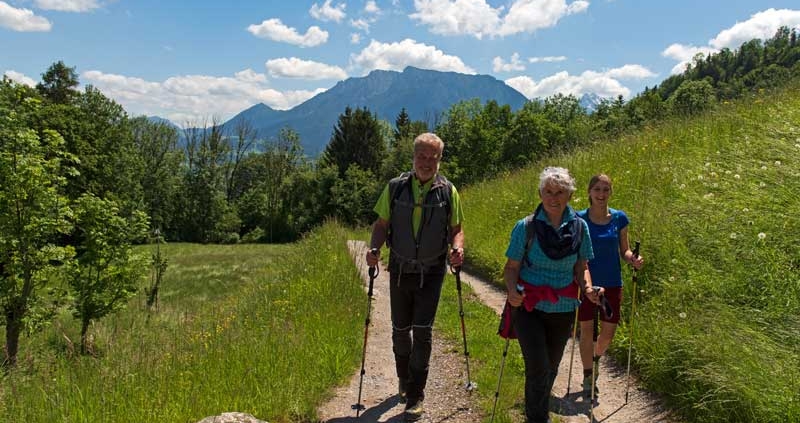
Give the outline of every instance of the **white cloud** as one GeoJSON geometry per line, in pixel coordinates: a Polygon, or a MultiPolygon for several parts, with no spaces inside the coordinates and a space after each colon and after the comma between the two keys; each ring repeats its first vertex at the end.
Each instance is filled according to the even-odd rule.
{"type": "Polygon", "coordinates": [[[773,37],[780,26],[786,26],[790,28],[800,27],[800,10],[792,10],[784,9],[778,10],[771,8],[764,11],[752,15],[750,19],[744,22],[737,23],[733,26],[720,32],[714,39],[710,40],[709,45],[714,48],[721,49],[726,47],[732,49],[738,48],[741,44],[755,38],[766,39],[773,37]]]}
{"type": "Polygon", "coordinates": [[[373,14],[377,14],[381,12],[380,8],[379,8],[374,0],[370,0],[365,3],[364,11],[367,13],[373,14]]]}
{"type": "Polygon", "coordinates": [[[723,30],[710,40],[708,46],[697,47],[675,43],[666,48],[661,54],[665,57],[680,61],[673,68],[671,72],[677,74],[684,72],[687,66],[692,60],[696,54],[701,53],[705,55],[715,53],[724,48],[737,49],[745,42],[755,39],[771,39],[782,25],[791,28],[800,28],[800,10],[777,9],[771,8],[754,14],[746,21],[737,23],[731,27],[723,30]]]}
{"type": "Polygon", "coordinates": [[[258,37],[305,47],[313,47],[326,43],[328,38],[328,32],[322,30],[316,26],[311,26],[304,35],[300,35],[295,28],[289,27],[283,24],[280,19],[274,18],[262,22],[261,24],[248,26],[247,31],[258,37]]]}
{"type": "Polygon", "coordinates": [[[353,44],[359,44],[361,40],[361,35],[358,33],[351,33],[350,36],[350,43],[353,44]]]}
{"type": "Polygon", "coordinates": [[[51,30],[52,25],[45,17],[37,16],[31,10],[14,8],[4,1],[0,1],[0,27],[4,27],[19,32],[46,32],[51,30]]]}
{"type": "Polygon", "coordinates": [[[273,59],[266,62],[265,66],[271,76],[281,78],[296,78],[310,80],[319,80],[326,79],[341,80],[347,78],[347,74],[342,68],[312,61],[307,61],[294,57],[289,58],[283,58],[273,59]]]}
{"type": "Polygon", "coordinates": [[[309,11],[311,16],[318,20],[325,21],[334,21],[338,23],[347,16],[345,12],[346,5],[345,3],[341,3],[332,8],[331,4],[332,0],[326,0],[322,6],[320,6],[316,3],[314,3],[309,11]]]}
{"type": "Polygon", "coordinates": [[[504,72],[521,71],[525,70],[525,66],[520,62],[519,58],[519,54],[516,52],[511,55],[511,61],[507,64],[500,56],[493,58],[493,70],[495,73],[500,72],[504,72]]]}
{"type": "Polygon", "coordinates": [[[351,20],[350,23],[351,26],[357,29],[359,29],[369,34],[370,24],[367,20],[362,19],[358,19],[356,20],[351,20]]]}
{"type": "Polygon", "coordinates": [[[501,17],[505,7],[492,8],[485,0],[414,0],[415,12],[408,16],[418,21],[422,24],[430,27],[431,32],[443,35],[471,35],[480,40],[484,36],[506,36],[524,32],[531,33],[544,28],[555,26],[561,18],[567,15],[584,12],[589,7],[589,2],[580,0],[567,4],[565,0],[514,0],[505,16],[501,17]]]}
{"type": "Polygon", "coordinates": [[[46,10],[50,10],[70,12],[85,12],[102,7],[97,0],[35,0],[35,5],[39,8],[46,10]]]}
{"type": "Polygon", "coordinates": [[[567,71],[562,71],[544,78],[538,82],[527,76],[522,76],[509,79],[504,82],[514,88],[530,99],[547,97],[559,93],[566,95],[572,94],[578,97],[586,93],[593,93],[603,97],[616,97],[620,95],[627,98],[631,93],[630,89],[624,86],[618,79],[645,79],[658,75],[639,65],[625,65],[625,66],[608,70],[603,72],[586,71],[579,75],[570,75],[567,71]]]}
{"type": "Polygon", "coordinates": [[[531,63],[548,63],[559,62],[567,60],[567,56],[543,56],[539,57],[532,57],[527,60],[531,63]]]}
{"type": "Polygon", "coordinates": [[[94,70],[82,73],[81,79],[101,90],[104,94],[118,102],[132,115],[156,115],[167,118],[176,123],[199,122],[210,117],[218,117],[223,121],[254,104],[262,102],[275,109],[289,109],[318,94],[326,89],[290,91],[281,92],[267,87],[265,83],[267,77],[248,68],[236,73],[234,77],[219,77],[200,75],[189,75],[172,77],[162,82],[153,82],[138,78],[105,73],[94,70]]]}
{"type": "Polygon", "coordinates": [[[12,70],[8,70],[4,72],[4,76],[8,77],[9,79],[18,83],[26,85],[31,87],[35,87],[37,81],[19,72],[12,70]]]}
{"type": "Polygon", "coordinates": [[[351,54],[351,63],[363,69],[365,73],[375,69],[392,70],[403,70],[407,65],[426,69],[442,71],[450,71],[468,74],[475,74],[474,70],[464,64],[460,58],[446,54],[434,46],[429,46],[411,39],[406,39],[400,42],[390,43],[382,43],[374,40],[358,54],[351,54]]]}

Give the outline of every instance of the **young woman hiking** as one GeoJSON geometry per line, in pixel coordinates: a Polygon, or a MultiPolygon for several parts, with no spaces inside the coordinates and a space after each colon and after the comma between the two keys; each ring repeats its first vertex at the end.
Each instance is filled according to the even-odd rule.
{"type": "Polygon", "coordinates": [[[578,216],[585,220],[588,226],[595,257],[589,261],[589,269],[593,285],[604,288],[604,294],[613,309],[611,319],[607,318],[603,313],[599,313],[601,324],[597,344],[593,349],[593,321],[597,311],[597,305],[589,301],[582,302],[579,311],[579,317],[581,333],[580,342],[580,353],[584,371],[583,388],[586,395],[591,395],[593,355],[599,357],[605,354],[613,339],[620,317],[620,307],[622,299],[622,280],[620,259],[638,269],[642,266],[644,261],[641,256],[635,256],[629,246],[627,227],[629,223],[627,215],[621,210],[610,208],[609,201],[613,192],[611,180],[606,174],[599,174],[592,177],[588,186],[589,208],[578,212],[578,216]]]}

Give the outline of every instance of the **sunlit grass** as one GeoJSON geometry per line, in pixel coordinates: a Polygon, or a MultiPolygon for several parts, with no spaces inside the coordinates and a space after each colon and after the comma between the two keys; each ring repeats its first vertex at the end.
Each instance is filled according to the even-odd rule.
{"type": "Polygon", "coordinates": [[[161,248],[170,261],[163,283],[158,311],[147,314],[143,296],[134,299],[128,309],[93,326],[95,356],[77,356],[71,344],[77,338],[77,323],[64,316],[42,335],[31,339],[20,351],[38,351],[22,358],[20,368],[3,380],[1,422],[134,422],[155,421],[190,422],[227,411],[242,411],[272,422],[313,421],[316,407],[329,393],[330,388],[349,378],[357,362],[363,310],[354,309],[353,296],[364,296],[345,246],[346,234],[329,224],[294,246],[240,245],[236,246],[166,245],[161,248]]]}

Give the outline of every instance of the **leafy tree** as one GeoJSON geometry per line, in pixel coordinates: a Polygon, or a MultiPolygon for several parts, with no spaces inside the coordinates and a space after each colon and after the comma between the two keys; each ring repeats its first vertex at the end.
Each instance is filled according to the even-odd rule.
{"type": "Polygon", "coordinates": [[[716,103],[715,91],[711,85],[706,79],[701,81],[685,81],[673,94],[669,100],[675,112],[686,115],[690,115],[697,114],[710,108],[716,103]]]}
{"type": "Polygon", "coordinates": [[[31,310],[39,298],[39,292],[47,283],[46,275],[55,264],[69,259],[72,251],[69,247],[61,247],[54,244],[53,239],[59,235],[68,233],[71,228],[69,203],[62,193],[66,180],[64,175],[72,170],[64,162],[69,163],[69,155],[64,152],[64,140],[58,133],[48,130],[43,132],[42,138],[33,130],[25,126],[26,117],[36,113],[40,103],[29,90],[4,79],[0,86],[0,309],[5,317],[6,351],[5,366],[13,366],[16,362],[19,344],[19,337],[31,310]]]}
{"type": "Polygon", "coordinates": [[[75,210],[75,222],[80,242],[77,246],[77,258],[68,267],[68,281],[73,291],[74,300],[73,315],[81,321],[81,353],[85,354],[88,350],[87,332],[91,323],[124,306],[127,299],[134,295],[137,287],[137,282],[143,274],[145,258],[132,253],[131,242],[146,236],[148,221],[145,213],[137,211],[127,218],[122,215],[119,206],[112,200],[105,200],[88,193],[77,199],[75,210]]]}
{"type": "Polygon", "coordinates": [[[355,164],[365,170],[369,170],[375,174],[379,174],[386,152],[386,142],[382,135],[382,130],[378,119],[366,108],[353,110],[348,106],[344,114],[340,115],[332,136],[322,155],[321,160],[325,165],[334,165],[338,170],[339,177],[343,177],[351,164],[355,164]]]}
{"type": "Polygon", "coordinates": [[[503,148],[502,161],[510,167],[519,167],[530,163],[543,156],[548,150],[550,146],[550,140],[559,137],[561,132],[559,128],[546,117],[542,105],[538,102],[528,102],[513,116],[509,135],[503,148]]]}
{"type": "Polygon", "coordinates": [[[75,89],[79,84],[77,74],[74,67],[69,67],[65,65],[63,61],[58,61],[50,66],[45,73],[42,74],[42,82],[37,84],[36,89],[46,98],[52,102],[58,104],[69,104],[80,93],[75,89]]]}
{"type": "Polygon", "coordinates": [[[365,225],[373,221],[375,216],[372,210],[379,193],[379,190],[383,188],[383,181],[379,182],[369,170],[364,170],[353,163],[348,169],[343,179],[337,180],[331,189],[332,199],[335,206],[336,216],[344,223],[352,225],[365,225]]]}
{"type": "Polygon", "coordinates": [[[141,167],[139,179],[143,195],[144,209],[148,216],[152,226],[174,236],[177,229],[177,223],[175,217],[178,208],[177,199],[182,168],[183,153],[177,149],[178,133],[176,128],[166,123],[153,123],[143,116],[131,121],[132,138],[136,151],[136,155],[141,167]]]}

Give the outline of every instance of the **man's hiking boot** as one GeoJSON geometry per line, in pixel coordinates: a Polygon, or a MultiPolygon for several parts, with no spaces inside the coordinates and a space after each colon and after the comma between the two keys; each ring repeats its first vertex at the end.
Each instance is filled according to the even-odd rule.
{"type": "MultiPolygon", "coordinates": [[[[589,396],[591,395],[592,381],[592,377],[593,376],[589,375],[584,377],[583,382],[583,391],[585,395],[589,396]]],[[[599,389],[597,385],[597,377],[595,377],[595,392],[594,390],[595,395],[599,394],[599,389]]]]}
{"type": "Polygon", "coordinates": [[[424,413],[423,402],[421,399],[413,403],[409,402],[406,407],[404,415],[405,421],[409,422],[413,422],[417,421],[421,419],[424,413]]]}
{"type": "Polygon", "coordinates": [[[407,380],[403,378],[399,378],[398,381],[398,391],[399,403],[404,404],[407,402],[407,380]]]}

